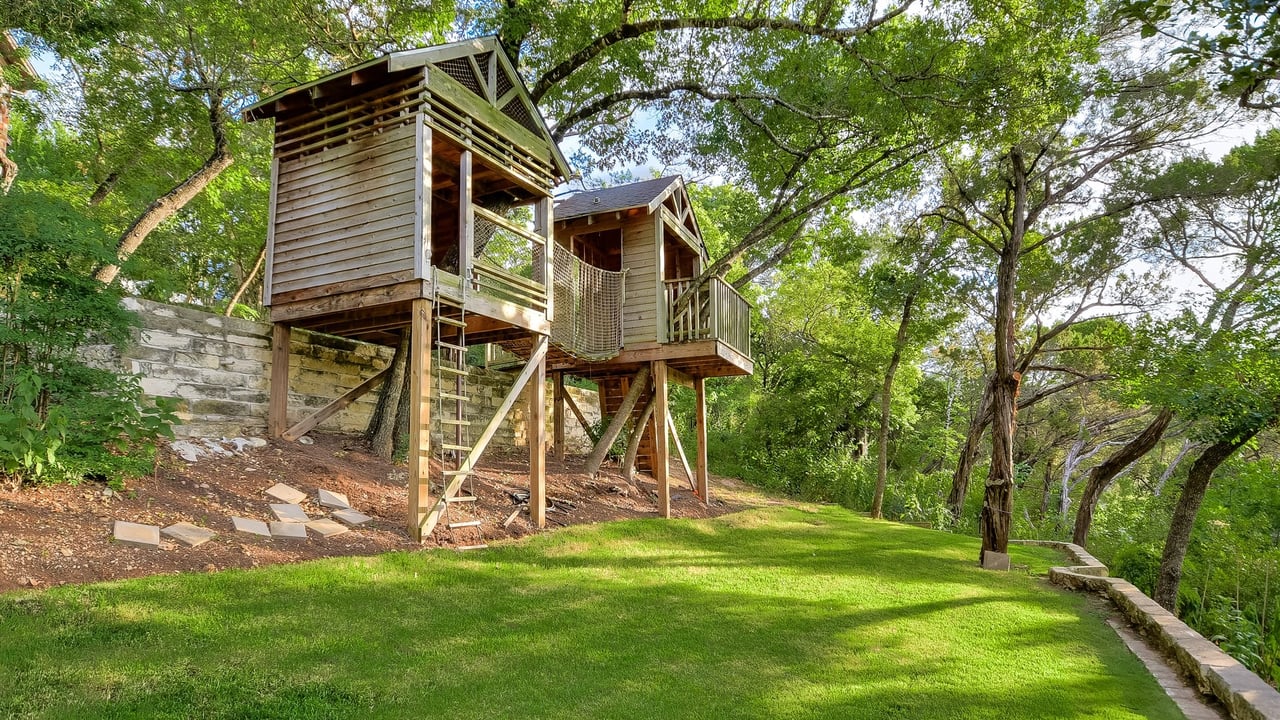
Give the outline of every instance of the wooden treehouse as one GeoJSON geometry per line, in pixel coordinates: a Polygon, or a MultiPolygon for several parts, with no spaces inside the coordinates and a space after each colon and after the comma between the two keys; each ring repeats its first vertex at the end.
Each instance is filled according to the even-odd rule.
{"type": "MultiPolygon", "coordinates": [[[[599,388],[602,413],[608,417],[624,411],[634,424],[644,419],[652,398],[652,409],[644,428],[636,465],[653,473],[658,487],[660,513],[670,515],[669,446],[673,440],[685,474],[704,503],[709,499],[706,454],[705,378],[751,374],[753,365],[750,354],[750,305],[728,284],[717,278],[695,287],[693,282],[709,258],[682,178],[668,177],[575,194],[555,207],[555,314],[547,361],[554,383],[553,433],[557,454],[563,459],[564,403],[583,421],[562,389],[565,375],[595,380],[599,388]],[[696,470],[692,472],[668,411],[667,384],[670,380],[695,389],[696,470]],[[645,384],[635,393],[628,392],[637,380],[645,384]]],[[[519,357],[530,357],[535,346],[526,337],[500,343],[519,357]]]]}
{"type": "Polygon", "coordinates": [[[246,120],[275,119],[265,298],[274,328],[269,427],[272,435],[294,440],[383,381],[386,372],[360,385],[317,412],[291,425],[287,420],[290,330],[297,327],[394,346],[408,332],[411,382],[408,525],[411,535],[423,539],[439,524],[455,532],[480,525],[465,508],[476,499],[467,489],[472,469],[506,415],[529,387],[530,520],[540,527],[545,521],[544,387],[546,353],[555,298],[552,292],[552,187],[569,175],[568,167],[512,65],[493,37],[386,55],[263,100],[245,111],[246,120]],[[531,351],[494,418],[467,418],[467,346],[493,336],[529,338],[531,351]],[[432,477],[431,458],[439,459],[437,477],[432,477]]]}

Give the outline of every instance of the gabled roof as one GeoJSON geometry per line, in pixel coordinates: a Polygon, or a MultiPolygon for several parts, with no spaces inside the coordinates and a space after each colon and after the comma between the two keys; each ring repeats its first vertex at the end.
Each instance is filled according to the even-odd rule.
{"type": "Polygon", "coordinates": [[[323,93],[324,87],[344,78],[355,78],[357,73],[366,72],[386,74],[430,66],[459,82],[481,100],[490,104],[509,119],[540,138],[550,146],[556,168],[561,178],[568,179],[572,174],[567,162],[530,96],[527,88],[496,36],[487,36],[437,46],[394,52],[338,71],[263,99],[245,109],[243,115],[248,122],[274,116],[299,98],[314,97],[323,93]]]}
{"type": "Polygon", "coordinates": [[[26,80],[28,85],[33,84],[38,78],[36,71],[29,61],[20,53],[18,45],[8,31],[0,31],[0,67],[7,66],[12,66],[17,68],[19,74],[26,80]]]}
{"type": "Polygon", "coordinates": [[[600,189],[579,192],[561,201],[555,208],[555,216],[559,221],[605,212],[612,212],[644,207],[651,213],[678,187],[683,188],[683,182],[681,176],[670,176],[657,179],[600,189]]]}

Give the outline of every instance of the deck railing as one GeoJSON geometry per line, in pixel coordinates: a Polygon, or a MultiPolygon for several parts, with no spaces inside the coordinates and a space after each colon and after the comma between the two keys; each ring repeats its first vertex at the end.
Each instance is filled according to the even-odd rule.
{"type": "Polygon", "coordinates": [[[750,357],[750,305],[731,285],[718,278],[714,278],[692,291],[693,279],[665,280],[668,314],[668,342],[678,343],[709,339],[721,340],[744,355],[750,357]],[[680,299],[687,291],[696,293],[682,309],[676,310],[680,299]]]}

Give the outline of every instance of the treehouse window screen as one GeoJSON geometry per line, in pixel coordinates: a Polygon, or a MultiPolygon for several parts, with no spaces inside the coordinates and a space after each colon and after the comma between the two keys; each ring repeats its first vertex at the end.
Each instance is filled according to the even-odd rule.
{"type": "Polygon", "coordinates": [[[583,360],[602,361],[618,356],[623,344],[623,328],[622,317],[624,272],[609,271],[587,264],[563,248],[553,256],[554,288],[554,320],[552,324],[551,341],[567,353],[583,360]]]}

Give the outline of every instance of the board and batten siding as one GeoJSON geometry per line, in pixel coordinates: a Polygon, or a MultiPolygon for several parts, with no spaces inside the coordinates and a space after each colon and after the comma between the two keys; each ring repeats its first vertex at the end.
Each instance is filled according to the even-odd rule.
{"type": "Polygon", "coordinates": [[[337,283],[370,279],[372,287],[412,279],[415,272],[415,245],[417,168],[415,128],[411,123],[312,155],[280,163],[275,200],[270,294],[275,297],[337,283]]]}
{"type": "Polygon", "coordinates": [[[625,300],[623,310],[623,329],[624,347],[658,342],[656,300],[661,298],[662,293],[657,272],[657,241],[654,223],[651,216],[645,215],[623,226],[623,262],[627,272],[625,278],[625,300]]]}

